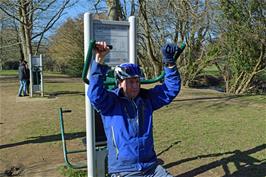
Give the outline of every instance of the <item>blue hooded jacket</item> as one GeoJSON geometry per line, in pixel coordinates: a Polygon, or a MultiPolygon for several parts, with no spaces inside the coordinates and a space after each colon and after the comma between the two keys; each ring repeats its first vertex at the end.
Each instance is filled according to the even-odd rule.
{"type": "Polygon", "coordinates": [[[180,90],[181,84],[180,75],[176,67],[172,68],[164,68],[166,74],[162,85],[158,85],[151,89],[141,89],[139,94],[135,99],[130,99],[124,96],[121,89],[117,88],[110,90],[105,89],[104,84],[104,80],[108,67],[97,63],[93,61],[90,72],[90,85],[87,93],[91,103],[94,107],[101,115],[107,139],[108,155],[108,172],[111,173],[137,171],[144,170],[156,164],[157,160],[156,154],[154,150],[153,135],[152,129],[153,125],[152,112],[168,104],[176,97],[180,90]]]}

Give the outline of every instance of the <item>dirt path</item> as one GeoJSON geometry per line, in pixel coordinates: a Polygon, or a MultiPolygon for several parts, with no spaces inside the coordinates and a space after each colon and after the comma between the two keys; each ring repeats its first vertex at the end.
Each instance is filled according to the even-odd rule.
{"type": "MultiPolygon", "coordinates": [[[[49,100],[47,98],[31,99],[28,97],[16,97],[18,85],[17,86],[16,80],[11,78],[8,82],[7,78],[1,79],[0,90],[1,105],[0,109],[1,113],[0,122],[0,177],[16,175],[27,177],[62,177],[57,167],[62,166],[63,162],[62,149],[61,151],[60,141],[52,142],[46,141],[36,137],[31,137],[30,130],[26,130],[28,125],[31,125],[31,121],[37,121],[31,119],[36,118],[41,114],[46,114],[42,111],[53,102],[54,105],[58,101],[57,99],[49,100]],[[22,132],[26,132],[26,134],[22,134],[22,132]]],[[[56,116],[56,111],[51,117],[56,116]]]]}

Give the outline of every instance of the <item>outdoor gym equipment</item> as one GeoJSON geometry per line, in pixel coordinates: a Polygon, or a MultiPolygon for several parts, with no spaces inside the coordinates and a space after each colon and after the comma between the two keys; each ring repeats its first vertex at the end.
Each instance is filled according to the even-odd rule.
{"type": "MultiPolygon", "coordinates": [[[[95,40],[91,40],[89,44],[89,48],[87,54],[87,55],[84,66],[82,74],[82,79],[85,83],[89,85],[89,79],[88,81],[87,76],[89,68],[89,67],[91,63],[93,51],[94,47],[95,49],[95,45],[96,41],[95,40]]],[[[104,83],[107,86],[114,86],[116,85],[116,81],[113,75],[112,76],[113,70],[112,70],[107,73],[106,79],[104,83]]],[[[162,80],[164,76],[164,71],[162,71],[160,75],[154,79],[142,80],[141,81],[142,84],[149,84],[157,82],[162,80]]]]}
{"type": "Polygon", "coordinates": [[[33,56],[29,55],[29,60],[30,78],[30,97],[34,96],[33,95],[33,93],[40,93],[41,96],[44,96],[44,90],[43,73],[42,56],[42,55],[37,56],[33,56]]]}
{"type": "MultiPolygon", "coordinates": [[[[59,110],[60,126],[61,135],[63,147],[64,159],[65,163],[68,167],[76,169],[85,168],[87,167],[87,164],[76,163],[76,164],[69,161],[68,155],[70,154],[86,152],[86,149],[80,150],[73,150],[69,151],[66,144],[65,138],[64,119],[63,117],[64,113],[69,113],[73,111],[69,110],[63,110],[63,108],[60,108],[59,110]]],[[[82,80],[87,84],[89,84],[89,80],[87,79],[87,75],[90,64],[93,56],[92,54],[95,47],[95,40],[91,40],[93,41],[90,41],[89,48],[85,62],[82,74],[82,80]]],[[[111,86],[112,87],[116,85],[115,78],[110,74],[108,74],[106,78],[109,78],[103,83],[107,86],[111,86]]],[[[162,80],[164,75],[164,72],[162,72],[161,75],[153,79],[147,80],[142,80],[141,83],[146,84],[154,83],[162,80]]],[[[106,149],[105,143],[104,146],[96,146],[96,151],[102,151],[106,149]]],[[[184,49],[185,46],[183,45],[182,49],[184,49]]],[[[113,72],[108,72],[111,73],[113,72]]]]}
{"type": "MultiPolygon", "coordinates": [[[[105,58],[106,64],[112,67],[122,63],[136,63],[136,38],[135,34],[136,26],[135,16],[130,17],[128,22],[117,21],[95,20],[92,18],[92,14],[88,13],[84,13],[84,51],[85,55],[84,64],[82,75],[82,79],[85,84],[85,95],[88,88],[89,82],[87,77],[92,59],[94,56],[93,50],[95,47],[96,41],[105,41],[109,44],[112,44],[112,50],[105,58]]],[[[71,111],[60,108],[59,112],[60,116],[60,128],[63,145],[64,157],[66,165],[72,168],[82,168],[87,166],[88,177],[102,177],[106,175],[106,157],[107,153],[106,144],[106,136],[104,139],[96,136],[105,136],[103,127],[100,116],[93,108],[87,96],[85,96],[86,124],[86,150],[79,150],[69,151],[65,142],[65,136],[63,114],[71,111]],[[81,152],[87,152],[87,164],[80,165],[71,163],[68,159],[68,154],[78,153],[81,152]]],[[[104,83],[109,89],[117,85],[112,71],[106,75],[106,79],[104,83]]],[[[159,76],[153,79],[145,80],[141,80],[141,84],[151,84],[162,80],[164,76],[164,71],[159,76]]],[[[182,45],[182,50],[184,49],[184,45],[182,45]]]]}
{"type": "Polygon", "coordinates": [[[60,128],[62,143],[63,149],[64,159],[66,166],[70,167],[71,168],[78,169],[87,167],[86,166],[86,164],[73,164],[73,163],[69,161],[68,154],[70,154],[86,152],[85,148],[84,150],[76,150],[68,151],[67,145],[65,139],[66,141],[65,134],[64,123],[63,114],[65,113],[69,113],[73,111],[69,110],[63,110],[63,108],[60,108],[59,111],[60,128]]]}
{"type": "MultiPolygon", "coordinates": [[[[63,149],[64,159],[66,166],[67,166],[74,169],[86,168],[87,164],[78,163],[74,163],[70,161],[68,156],[69,154],[82,153],[86,152],[86,149],[78,150],[68,150],[68,148],[66,142],[64,122],[64,114],[66,113],[70,113],[73,111],[69,110],[65,110],[62,108],[60,108],[59,111],[60,128],[62,143],[63,149]]],[[[89,49],[85,62],[82,75],[82,80],[87,84],[89,84],[89,80],[87,79],[87,75],[90,64],[91,63],[93,50],[95,46],[95,40],[94,40],[90,42],[89,49]]],[[[114,87],[116,84],[115,78],[110,74],[114,72],[109,72],[108,76],[107,74],[107,80],[103,83],[107,86],[114,87]]],[[[153,79],[147,80],[142,80],[141,83],[146,84],[154,83],[162,80],[164,75],[164,72],[162,72],[161,75],[153,79]]],[[[106,144],[100,144],[103,146],[96,146],[96,151],[102,151],[106,149],[106,144]]],[[[98,128],[99,128],[101,122],[100,123],[96,123],[97,127],[98,128]]],[[[100,121],[99,117],[97,120],[100,121]]],[[[102,127],[102,131],[104,131],[102,127]]]]}
{"type": "MultiPolygon", "coordinates": [[[[59,108],[59,118],[60,128],[62,143],[64,159],[65,165],[70,168],[77,169],[87,168],[87,164],[83,162],[71,162],[69,156],[67,155],[81,153],[85,153],[86,151],[86,149],[73,150],[69,150],[67,146],[65,133],[64,120],[64,114],[73,112],[72,111],[72,110],[67,109],[59,108]]],[[[98,151],[102,151],[106,149],[106,145],[104,144],[101,145],[103,146],[97,146],[96,149],[98,151]]]]}

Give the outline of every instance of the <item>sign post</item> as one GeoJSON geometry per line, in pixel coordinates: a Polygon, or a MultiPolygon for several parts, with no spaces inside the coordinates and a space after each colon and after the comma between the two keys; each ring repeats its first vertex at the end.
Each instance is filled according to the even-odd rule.
{"type": "MultiPolygon", "coordinates": [[[[129,17],[129,21],[117,21],[99,20],[93,19],[92,13],[84,13],[84,45],[85,61],[86,57],[90,40],[105,41],[109,44],[113,46],[113,48],[105,58],[105,63],[110,66],[115,66],[124,63],[128,62],[132,63],[136,63],[136,33],[135,35],[136,26],[135,17],[133,16],[129,17]]],[[[96,137],[96,132],[100,130],[95,123],[95,117],[96,113],[91,105],[87,96],[85,98],[86,122],[86,131],[87,153],[87,167],[88,177],[101,177],[105,176],[105,160],[107,152],[102,150],[100,151],[96,151],[97,144],[101,144],[101,142],[96,142],[96,139],[102,139],[96,137]]],[[[85,95],[89,86],[85,83],[85,95]]],[[[98,115],[97,119],[100,119],[100,116],[98,115]]]]}
{"type": "Polygon", "coordinates": [[[30,78],[30,97],[34,96],[33,95],[33,93],[40,93],[41,96],[44,96],[43,77],[43,68],[42,59],[42,55],[38,56],[31,56],[30,54],[29,59],[31,60],[29,60],[30,78]]]}

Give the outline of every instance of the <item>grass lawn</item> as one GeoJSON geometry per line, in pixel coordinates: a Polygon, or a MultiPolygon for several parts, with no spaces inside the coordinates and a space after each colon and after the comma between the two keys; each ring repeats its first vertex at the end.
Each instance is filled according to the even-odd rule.
{"type": "MultiPolygon", "coordinates": [[[[154,130],[155,148],[159,158],[164,167],[168,169],[173,174],[177,176],[213,176],[234,175],[240,177],[246,176],[253,177],[266,175],[264,170],[266,167],[266,121],[265,117],[266,113],[266,96],[261,95],[253,96],[248,96],[230,97],[220,93],[206,90],[188,89],[183,89],[179,97],[169,105],[159,110],[154,113],[154,130]]],[[[64,171],[65,176],[75,176],[75,171],[69,169],[69,173],[64,171]]],[[[76,171],[76,175],[82,175],[83,171],[76,171]]]]}
{"type": "MultiPolygon", "coordinates": [[[[157,152],[163,152],[161,156],[164,161],[164,166],[168,168],[175,174],[192,176],[206,173],[205,176],[219,176],[239,173],[243,174],[247,173],[251,176],[252,172],[248,170],[248,166],[253,165],[260,162],[265,169],[266,149],[266,121],[265,117],[266,113],[265,106],[266,100],[266,96],[248,96],[235,98],[226,97],[215,100],[210,99],[178,100],[170,105],[155,113],[155,120],[154,133],[157,152]],[[228,170],[225,170],[225,165],[228,170]]],[[[255,176],[260,173],[266,175],[262,170],[258,170],[255,176]]]]}
{"type": "MultiPolygon", "coordinates": [[[[180,95],[169,105],[162,108],[154,113],[154,130],[155,149],[163,166],[175,176],[180,177],[190,177],[194,176],[209,177],[235,176],[240,177],[259,177],[266,176],[266,99],[266,95],[244,96],[228,96],[216,91],[205,89],[196,89],[182,88],[180,95]]],[[[71,150],[83,148],[79,135],[85,132],[85,110],[84,84],[78,79],[56,76],[51,78],[45,76],[45,98],[16,98],[17,85],[14,80],[5,80],[0,84],[1,94],[1,121],[0,128],[1,132],[0,151],[0,175],[6,164],[23,163],[25,174],[33,177],[37,174],[42,177],[35,167],[39,169],[50,169],[49,165],[59,166],[54,173],[64,176],[80,177],[85,176],[86,172],[78,170],[70,170],[63,168],[63,155],[59,132],[58,109],[62,107],[73,111],[65,116],[65,127],[70,139],[67,142],[71,150]]],[[[53,176],[50,170],[48,176],[53,176]]]]}
{"type": "MultiPolygon", "coordinates": [[[[0,70],[0,76],[18,76],[18,70],[0,70]]],[[[56,72],[44,71],[44,76],[51,77],[69,77],[69,76],[62,74],[58,72],[56,72]]]]}
{"type": "Polygon", "coordinates": [[[0,70],[0,76],[17,76],[18,75],[18,71],[16,70],[0,70]]]}

